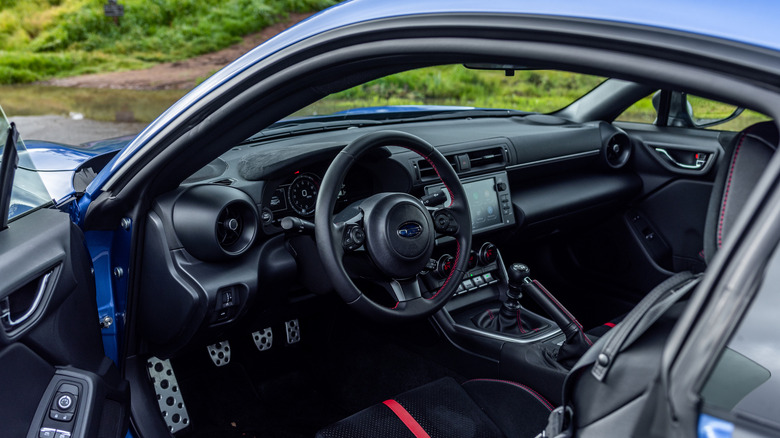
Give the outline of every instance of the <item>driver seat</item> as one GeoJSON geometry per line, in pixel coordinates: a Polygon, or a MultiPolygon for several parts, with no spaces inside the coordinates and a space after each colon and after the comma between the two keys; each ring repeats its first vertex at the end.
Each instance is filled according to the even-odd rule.
{"type": "MultiPolygon", "coordinates": [[[[488,379],[478,379],[459,384],[451,378],[444,378],[404,393],[324,428],[317,433],[317,438],[402,437],[534,437],[544,429],[553,405],[533,389],[519,383],[488,379]]],[[[705,227],[704,255],[708,262],[721,246],[726,231],[731,228],[778,145],[778,129],[772,121],[754,125],[740,132],[726,149],[723,164],[718,170],[710,198],[705,227]]],[[[653,368],[659,365],[650,358],[656,358],[681,309],[681,305],[672,308],[646,333],[631,348],[636,354],[626,354],[616,359],[613,369],[624,368],[621,372],[613,372],[612,382],[596,382],[588,372],[568,375],[566,386],[574,389],[575,427],[582,428],[608,417],[639,396],[653,378],[653,368]],[[602,403],[593,403],[594,398],[606,401],[602,403]]],[[[595,344],[598,349],[610,336],[604,336],[595,344]]],[[[624,420],[619,420],[620,426],[612,431],[629,427],[624,420]]]]}

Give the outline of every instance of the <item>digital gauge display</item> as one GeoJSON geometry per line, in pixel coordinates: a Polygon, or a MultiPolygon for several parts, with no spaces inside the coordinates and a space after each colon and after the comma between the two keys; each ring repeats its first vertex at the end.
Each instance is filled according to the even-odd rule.
{"type": "Polygon", "coordinates": [[[303,174],[295,178],[288,188],[288,196],[289,206],[297,213],[302,216],[311,216],[314,212],[320,183],[316,176],[308,174],[303,174]]]}

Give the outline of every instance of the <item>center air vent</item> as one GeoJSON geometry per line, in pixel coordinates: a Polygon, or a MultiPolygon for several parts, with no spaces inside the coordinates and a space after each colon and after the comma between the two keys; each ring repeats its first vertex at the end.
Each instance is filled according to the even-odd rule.
{"type": "Polygon", "coordinates": [[[176,201],[173,211],[173,223],[176,234],[186,250],[198,259],[206,261],[215,261],[240,255],[252,246],[257,231],[258,215],[253,200],[243,191],[230,187],[210,184],[191,187],[176,201]]]}
{"type": "MultiPolygon", "coordinates": [[[[448,154],[444,156],[458,174],[462,174],[473,171],[481,171],[500,168],[504,168],[507,163],[507,153],[503,146],[486,147],[460,153],[448,154]]],[[[427,160],[418,160],[416,163],[420,180],[426,180],[438,178],[435,171],[427,160]]]]}

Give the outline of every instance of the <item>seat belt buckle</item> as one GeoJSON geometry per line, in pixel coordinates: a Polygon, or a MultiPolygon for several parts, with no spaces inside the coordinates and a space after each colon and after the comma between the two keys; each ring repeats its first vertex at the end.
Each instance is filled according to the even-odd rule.
{"type": "Polygon", "coordinates": [[[544,431],[537,435],[536,438],[566,438],[571,437],[571,431],[568,427],[572,416],[572,411],[570,407],[559,406],[552,411],[549,416],[547,425],[544,431]]]}

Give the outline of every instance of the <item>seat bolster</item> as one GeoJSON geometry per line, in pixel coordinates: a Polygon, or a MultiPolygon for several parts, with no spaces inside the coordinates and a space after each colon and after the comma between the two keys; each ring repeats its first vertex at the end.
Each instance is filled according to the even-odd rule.
{"type": "Polygon", "coordinates": [[[518,383],[500,380],[484,379],[475,379],[464,383],[463,387],[469,395],[483,410],[507,437],[514,438],[523,438],[534,437],[545,429],[549,414],[554,408],[552,404],[534,390],[524,385],[518,383]]]}

